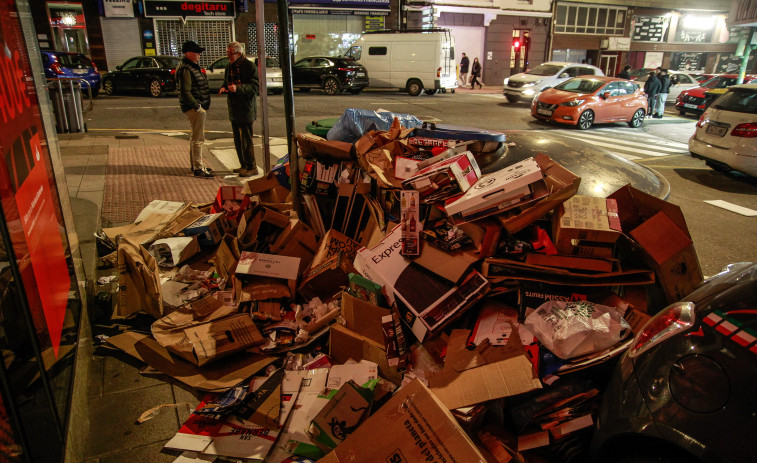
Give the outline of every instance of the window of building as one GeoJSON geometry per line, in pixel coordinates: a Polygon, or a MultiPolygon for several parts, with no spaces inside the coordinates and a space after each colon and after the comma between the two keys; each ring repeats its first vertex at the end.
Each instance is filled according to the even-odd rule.
{"type": "Polygon", "coordinates": [[[622,36],[624,32],[624,26],[627,8],[604,5],[593,5],[561,2],[557,6],[555,22],[555,33],[563,33],[597,35],[613,35],[622,36]]]}

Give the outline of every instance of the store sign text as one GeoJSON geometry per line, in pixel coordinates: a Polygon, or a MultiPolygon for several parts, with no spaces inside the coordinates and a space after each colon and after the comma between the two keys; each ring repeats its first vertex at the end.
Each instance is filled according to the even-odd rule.
{"type": "Polygon", "coordinates": [[[192,17],[235,17],[234,3],[231,1],[187,1],[179,2],[163,0],[161,1],[143,0],[144,6],[145,16],[150,17],[164,17],[169,16],[174,17],[178,16],[183,18],[192,17]]]}
{"type": "Polygon", "coordinates": [[[11,53],[9,48],[3,45],[4,52],[0,58],[0,114],[2,117],[2,122],[6,123],[13,119],[19,114],[23,113],[25,108],[31,108],[31,101],[28,95],[25,91],[25,82],[20,53],[16,50],[11,53]]]}

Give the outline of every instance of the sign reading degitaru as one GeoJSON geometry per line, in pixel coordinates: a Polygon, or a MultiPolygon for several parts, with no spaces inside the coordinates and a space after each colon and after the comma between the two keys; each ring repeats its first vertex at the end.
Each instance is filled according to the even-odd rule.
{"type": "Polygon", "coordinates": [[[188,17],[235,17],[234,1],[188,1],[180,0],[176,1],[168,0],[143,0],[144,9],[146,17],[180,17],[184,19],[188,17]]]}

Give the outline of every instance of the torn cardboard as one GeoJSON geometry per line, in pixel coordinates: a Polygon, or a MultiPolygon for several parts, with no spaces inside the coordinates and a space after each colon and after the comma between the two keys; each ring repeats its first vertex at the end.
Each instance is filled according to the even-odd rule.
{"type": "Polygon", "coordinates": [[[127,316],[137,312],[143,311],[156,318],[163,317],[163,306],[158,266],[154,258],[144,247],[124,237],[119,242],[117,254],[118,258],[119,286],[117,315],[127,316]]]}

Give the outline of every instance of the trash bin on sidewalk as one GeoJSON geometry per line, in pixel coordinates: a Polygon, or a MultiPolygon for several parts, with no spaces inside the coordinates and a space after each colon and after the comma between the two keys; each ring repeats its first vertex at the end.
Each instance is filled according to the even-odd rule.
{"type": "Polygon", "coordinates": [[[56,131],[59,133],[69,133],[86,132],[86,127],[83,116],[82,93],[82,89],[81,82],[77,79],[48,79],[48,85],[49,93],[56,119],[56,131]]]}

